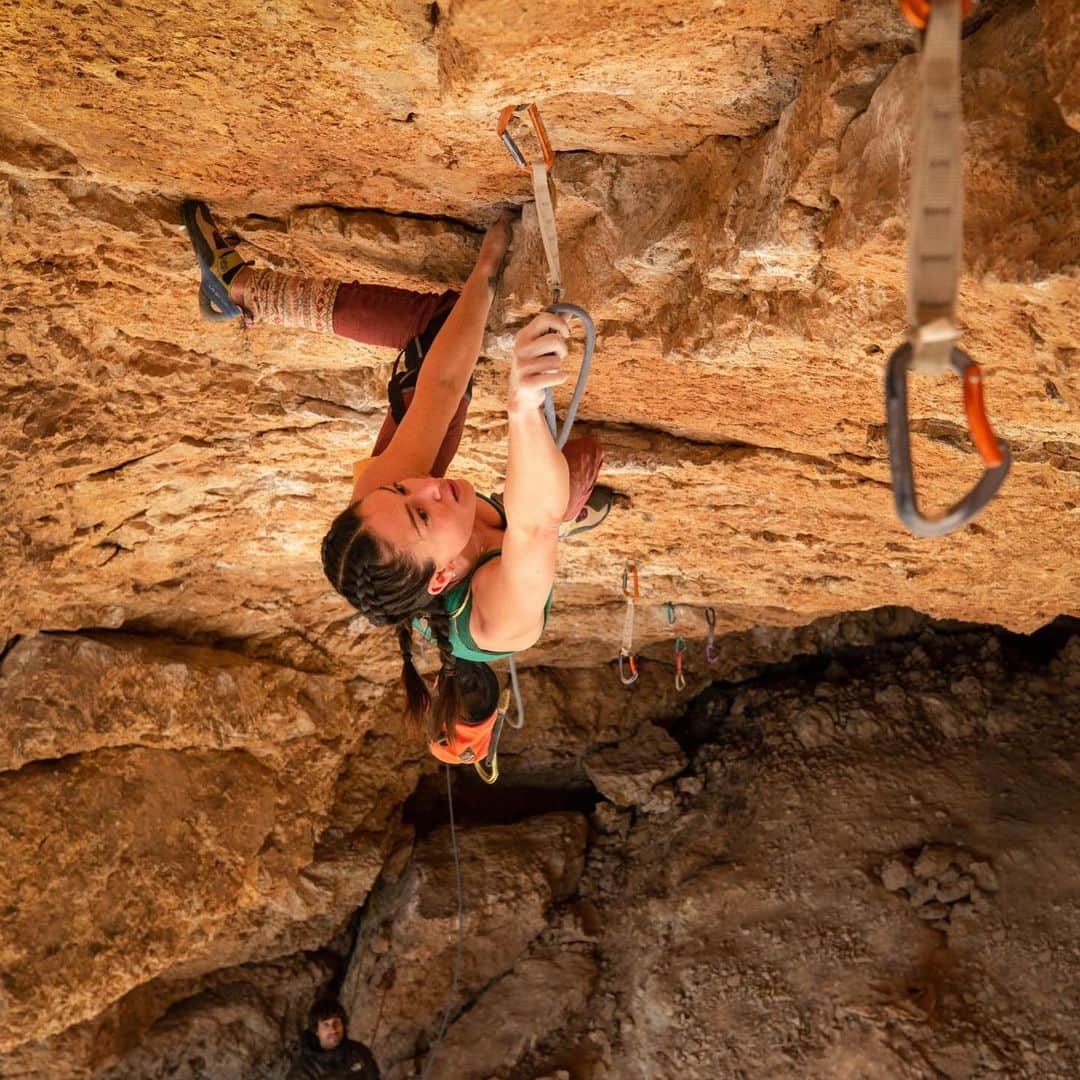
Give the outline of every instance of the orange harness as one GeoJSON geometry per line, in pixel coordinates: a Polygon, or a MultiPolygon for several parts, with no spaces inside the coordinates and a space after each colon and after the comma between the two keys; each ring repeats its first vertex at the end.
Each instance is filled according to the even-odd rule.
{"type": "Polygon", "coordinates": [[[429,750],[438,760],[454,765],[475,763],[483,760],[489,750],[492,736],[500,711],[496,709],[488,719],[479,724],[456,723],[454,735],[450,737],[444,732],[440,738],[429,742],[429,750]]]}
{"type": "Polygon", "coordinates": [[[472,764],[483,781],[488,784],[494,784],[499,775],[497,755],[499,741],[509,708],[510,692],[508,688],[502,693],[497,707],[489,718],[478,724],[457,724],[452,738],[444,731],[438,739],[429,740],[428,749],[435,758],[449,765],[472,764]]]}

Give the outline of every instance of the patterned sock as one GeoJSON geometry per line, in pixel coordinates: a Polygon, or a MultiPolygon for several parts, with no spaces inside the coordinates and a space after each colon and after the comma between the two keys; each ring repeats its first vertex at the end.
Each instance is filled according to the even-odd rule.
{"type": "Polygon", "coordinates": [[[329,334],[333,334],[333,311],[340,282],[335,280],[319,278],[305,278],[269,270],[254,270],[245,287],[244,304],[251,323],[302,329],[329,334]]]}

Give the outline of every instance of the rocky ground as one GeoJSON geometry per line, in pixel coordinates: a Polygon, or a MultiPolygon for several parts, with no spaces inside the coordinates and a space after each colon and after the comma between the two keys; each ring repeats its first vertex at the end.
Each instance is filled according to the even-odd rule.
{"type": "MultiPolygon", "coordinates": [[[[464,952],[450,1022],[430,1076],[447,1078],[756,1077],[1070,1077],[1080,1068],[1077,1003],[1080,986],[1080,869],[1077,722],[1080,718],[1080,627],[1065,619],[1032,639],[978,628],[944,627],[895,611],[864,624],[864,646],[832,638],[822,651],[713,683],[700,656],[690,676],[697,692],[681,706],[652,707],[671,671],[660,658],[646,662],[647,693],[626,693],[604,674],[530,673],[530,689],[563,716],[568,699],[582,702],[575,740],[539,710],[526,737],[511,733],[495,790],[462,769],[453,780],[464,893],[464,952]]],[[[347,902],[272,959],[201,973],[184,964],[121,998],[103,1014],[6,1055],[4,1076],[282,1077],[303,1010],[318,986],[336,985],[350,1011],[352,1033],[371,1043],[388,1078],[419,1075],[448,998],[457,942],[455,888],[442,773],[426,768],[355,918],[347,902]]],[[[349,828],[357,811],[338,802],[303,875],[322,886],[370,841],[349,828]]],[[[215,878],[203,868],[197,882],[174,882],[153,913],[128,907],[130,917],[160,928],[163,908],[198,903],[204,927],[215,878]]],[[[28,1019],[39,1025],[79,959],[61,946],[52,977],[40,953],[34,964],[43,997],[28,1019]]],[[[143,763],[102,751],[79,757],[99,780],[124,774],[135,789],[143,763]]],[[[53,919],[60,920],[76,883],[83,912],[92,883],[59,866],[51,873],[53,919]]],[[[339,780],[339,797],[356,802],[362,751],[348,757],[339,780]]],[[[132,842],[114,826],[95,845],[109,866],[124,862],[107,846],[132,842]]],[[[23,916],[42,926],[47,901],[23,896],[23,916]]],[[[233,816],[247,797],[236,772],[226,783],[233,816]]],[[[146,971],[162,936],[160,929],[137,944],[146,971]]],[[[209,808],[198,811],[201,831],[227,830],[209,808]]],[[[55,833],[76,864],[87,865],[58,824],[55,833]]],[[[22,826],[38,838],[46,830],[35,826],[22,799],[22,826]]],[[[175,821],[192,822],[192,809],[174,804],[175,821]]],[[[45,786],[41,817],[58,795],[45,786]]],[[[101,942],[125,931],[102,925],[101,942]]],[[[15,833],[9,801],[3,826],[15,833]]]]}

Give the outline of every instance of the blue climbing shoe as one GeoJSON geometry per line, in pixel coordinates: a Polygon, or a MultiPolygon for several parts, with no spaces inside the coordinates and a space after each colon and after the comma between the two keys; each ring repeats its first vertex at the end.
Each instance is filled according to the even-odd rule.
{"type": "Polygon", "coordinates": [[[236,275],[247,264],[235,249],[223,240],[205,203],[195,200],[187,200],[181,206],[181,218],[187,229],[201,272],[201,279],[199,300],[202,317],[207,321],[220,322],[242,317],[244,311],[229,296],[229,286],[236,275]]]}

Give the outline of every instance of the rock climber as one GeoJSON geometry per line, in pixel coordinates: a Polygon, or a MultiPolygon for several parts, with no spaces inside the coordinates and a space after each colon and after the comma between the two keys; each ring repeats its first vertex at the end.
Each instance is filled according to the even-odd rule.
{"type": "Polygon", "coordinates": [[[348,1017],[344,1009],[335,998],[323,998],[315,1003],[309,1011],[308,1026],[301,1036],[301,1048],[288,1073],[286,1080],[318,1080],[344,1078],[351,1080],[380,1080],[380,1071],[372,1053],[366,1045],[347,1038],[348,1017]]]}
{"type": "Polygon", "coordinates": [[[460,292],[429,295],[389,287],[297,277],[250,267],[220,235],[204,203],[187,202],[182,212],[203,273],[202,291],[221,313],[243,316],[248,324],[272,324],[326,332],[401,350],[388,389],[390,407],[369,459],[356,463],[350,504],[336,517],[322,543],[323,567],[334,589],[376,625],[396,626],[410,727],[427,730],[429,740],[453,736],[457,721],[476,722],[475,710],[465,705],[455,672],[458,659],[483,663],[531,646],[542,633],[550,607],[558,540],[596,527],[611,509],[611,490],[595,485],[603,453],[592,438],[573,439],[559,452],[540,411],[545,389],[563,383],[569,326],[564,315],[544,312],[534,318],[515,338],[507,398],[508,448],[505,489],[501,500],[480,495],[467,480],[444,477],[461,439],[471,395],[471,380],[501,268],[511,240],[512,215],[503,212],[485,234],[475,266],[460,292]],[[441,663],[433,697],[413,664],[413,627],[437,644],[441,663]]]}

